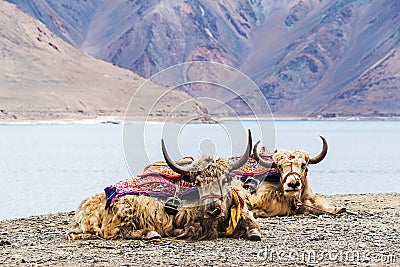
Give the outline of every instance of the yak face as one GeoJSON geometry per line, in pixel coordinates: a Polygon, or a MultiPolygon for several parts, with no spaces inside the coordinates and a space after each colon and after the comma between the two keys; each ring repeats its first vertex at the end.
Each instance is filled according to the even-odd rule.
{"type": "Polygon", "coordinates": [[[208,176],[204,175],[204,172],[196,177],[196,184],[198,187],[200,198],[200,204],[203,209],[204,218],[220,218],[224,216],[227,210],[225,199],[226,195],[230,193],[230,186],[229,188],[230,181],[228,181],[228,176],[224,173],[217,179],[210,181],[208,176]]]}
{"type": "Polygon", "coordinates": [[[272,164],[262,159],[259,155],[257,150],[258,140],[253,149],[254,158],[258,161],[261,166],[268,168],[277,168],[280,173],[280,181],[284,195],[289,196],[299,197],[307,182],[307,173],[309,164],[316,164],[322,161],[325,157],[327,153],[328,147],[326,139],[320,135],[323,143],[322,151],[316,156],[311,158],[307,152],[299,150],[290,151],[284,150],[275,151],[273,155],[274,162],[272,164]]]}
{"type": "Polygon", "coordinates": [[[275,152],[273,158],[276,165],[280,173],[280,180],[283,190],[284,196],[291,196],[298,197],[305,185],[307,176],[309,155],[305,152],[300,150],[290,151],[283,150],[275,152]]]}
{"type": "Polygon", "coordinates": [[[248,144],[246,150],[239,160],[232,163],[229,159],[221,158],[215,160],[211,157],[207,156],[203,156],[185,168],[172,161],[168,154],[163,140],[161,141],[162,145],[162,151],[166,162],[171,169],[176,172],[182,174],[183,179],[189,182],[195,183],[199,189],[200,201],[203,206],[205,218],[218,218],[224,215],[225,211],[224,202],[224,196],[230,192],[229,186],[230,180],[228,175],[232,170],[237,169],[244,165],[247,161],[249,157],[252,145],[251,131],[249,130],[248,144]]]}

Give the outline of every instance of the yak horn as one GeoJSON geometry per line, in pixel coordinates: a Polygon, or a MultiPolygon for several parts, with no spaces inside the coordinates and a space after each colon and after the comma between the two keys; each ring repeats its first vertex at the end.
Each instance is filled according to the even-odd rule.
{"type": "Polygon", "coordinates": [[[238,160],[228,167],[229,172],[233,170],[239,169],[241,167],[247,162],[251,152],[252,142],[252,137],[250,129],[248,131],[248,142],[246,150],[239,160],[238,160]]]}
{"type": "Polygon", "coordinates": [[[275,162],[269,162],[261,158],[258,152],[257,147],[260,142],[259,140],[255,145],[253,149],[253,155],[256,161],[262,166],[266,168],[275,168],[276,166],[275,162]]]}
{"type": "Polygon", "coordinates": [[[328,145],[326,139],[324,137],[320,136],[323,142],[323,146],[322,150],[318,155],[314,157],[309,159],[309,164],[316,164],[322,161],[325,157],[327,153],[328,149],[328,145]]]}
{"type": "Polygon", "coordinates": [[[175,172],[180,174],[184,176],[186,175],[190,175],[190,172],[184,168],[183,168],[177,164],[173,161],[172,160],[168,154],[164,143],[164,141],[162,138],[161,142],[163,155],[166,162],[171,169],[175,172]]]}

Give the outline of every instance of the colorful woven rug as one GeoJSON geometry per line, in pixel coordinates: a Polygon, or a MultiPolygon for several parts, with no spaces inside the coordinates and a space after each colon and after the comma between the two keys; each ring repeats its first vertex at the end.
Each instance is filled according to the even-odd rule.
{"type": "MultiPolygon", "coordinates": [[[[181,175],[173,171],[167,166],[165,162],[156,162],[146,167],[144,172],[136,178],[129,179],[118,182],[116,184],[109,186],[104,189],[107,200],[106,209],[110,206],[119,198],[128,195],[144,195],[154,197],[164,201],[168,198],[174,196],[176,188],[175,181],[179,181],[181,193],[178,197],[183,200],[188,200],[199,199],[197,187],[193,183],[189,183],[183,180],[179,180],[181,175]]],[[[177,163],[183,166],[190,164],[194,159],[184,159],[177,163]]]]}
{"type": "MultiPolygon", "coordinates": [[[[239,178],[242,182],[246,182],[249,177],[259,180],[259,182],[265,181],[274,182],[280,182],[280,174],[276,168],[266,168],[258,164],[258,162],[251,156],[245,165],[244,165],[239,169],[235,170],[230,173],[231,176],[239,178]]],[[[264,147],[262,147],[259,154],[263,159],[269,162],[273,163],[272,154],[268,152],[268,150],[264,147]]],[[[240,157],[236,157],[231,160],[236,160],[240,157]]]]}

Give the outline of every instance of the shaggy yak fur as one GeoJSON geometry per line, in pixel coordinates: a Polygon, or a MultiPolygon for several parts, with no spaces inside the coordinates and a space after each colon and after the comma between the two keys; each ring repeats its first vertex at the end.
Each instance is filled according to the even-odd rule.
{"type": "MultiPolygon", "coordinates": [[[[71,230],[67,234],[67,238],[71,240],[100,238],[107,239],[158,239],[162,237],[174,237],[187,240],[215,239],[219,236],[224,236],[230,220],[231,209],[235,203],[232,197],[231,186],[226,182],[227,174],[234,168],[239,168],[238,164],[244,164],[247,160],[251,146],[251,138],[246,152],[235,166],[228,165],[228,159],[220,159],[214,160],[210,157],[203,157],[184,168],[171,161],[162,142],[164,156],[168,164],[175,171],[183,172],[184,179],[196,183],[199,187],[200,197],[206,196],[204,202],[197,206],[180,208],[175,215],[168,214],[165,210],[164,203],[155,198],[139,195],[133,195],[125,196],[117,200],[109,209],[105,209],[106,199],[104,192],[97,194],[83,201],[76,212],[71,230]],[[206,216],[211,206],[215,209],[219,209],[218,216],[206,216]]],[[[231,237],[235,238],[246,237],[252,240],[261,240],[260,229],[251,212],[244,205],[238,224],[231,237]]]]}
{"type": "MultiPolygon", "coordinates": [[[[165,212],[164,203],[155,198],[141,195],[133,195],[125,196],[119,199],[107,210],[105,208],[106,202],[105,193],[99,193],[83,201],[79,207],[74,218],[72,229],[67,235],[67,238],[72,240],[101,238],[106,239],[157,239],[161,237],[176,237],[182,239],[191,240],[214,239],[220,236],[224,236],[229,223],[230,215],[230,209],[233,205],[231,189],[226,183],[223,187],[224,198],[221,204],[221,216],[217,218],[204,216],[204,205],[189,207],[183,207],[179,209],[176,215],[171,215],[165,212]]],[[[232,236],[233,238],[246,237],[252,240],[260,240],[260,229],[251,213],[244,207],[239,223],[232,236]]],[[[211,158],[202,158],[198,161],[193,163],[191,167],[198,166],[206,162],[212,164],[197,175],[196,183],[200,184],[205,181],[210,181],[208,175],[212,173],[219,175],[225,171],[221,163],[226,163],[225,159],[219,159],[213,162],[211,158]]]]}
{"type": "MultiPolygon", "coordinates": [[[[307,152],[300,150],[289,151],[287,150],[277,150],[273,155],[273,162],[272,167],[277,167],[280,173],[280,182],[276,183],[267,181],[262,182],[253,195],[247,193],[246,200],[255,217],[260,217],[283,216],[306,213],[319,214],[336,214],[344,212],[346,208],[332,206],[326,199],[319,195],[314,195],[307,181],[307,173],[309,164],[316,164],[324,159],[328,148],[326,140],[321,136],[323,143],[323,151],[317,156],[312,159],[307,152]]],[[[271,163],[262,160],[258,154],[257,149],[258,142],[254,147],[253,152],[254,157],[258,160],[261,165],[265,167],[271,167],[271,163]]]]}

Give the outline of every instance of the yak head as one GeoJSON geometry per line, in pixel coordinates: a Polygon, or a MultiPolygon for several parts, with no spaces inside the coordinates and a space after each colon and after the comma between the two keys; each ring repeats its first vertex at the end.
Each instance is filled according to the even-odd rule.
{"type": "Polygon", "coordinates": [[[326,139],[320,135],[323,143],[322,151],[316,157],[311,157],[307,152],[299,150],[290,151],[286,150],[276,150],[273,155],[273,163],[263,160],[259,155],[257,151],[257,146],[259,141],[254,145],[253,152],[254,158],[258,161],[261,166],[268,168],[277,168],[280,174],[280,182],[285,196],[292,196],[297,197],[301,195],[307,183],[307,173],[309,164],[316,164],[322,161],[325,157],[327,153],[328,147],[326,139]]]}
{"type": "Polygon", "coordinates": [[[203,156],[186,167],[180,166],[173,161],[168,154],[163,139],[162,142],[162,151],[166,162],[172,170],[182,175],[183,179],[188,182],[195,183],[198,187],[200,199],[200,204],[203,209],[203,214],[205,218],[217,218],[224,217],[229,210],[229,202],[231,199],[231,191],[230,182],[231,182],[229,174],[232,170],[238,169],[246,163],[250,155],[252,144],[252,139],[250,129],[249,131],[248,144],[245,152],[238,160],[233,162],[229,159],[223,158],[214,159],[209,156],[203,156]]]}

